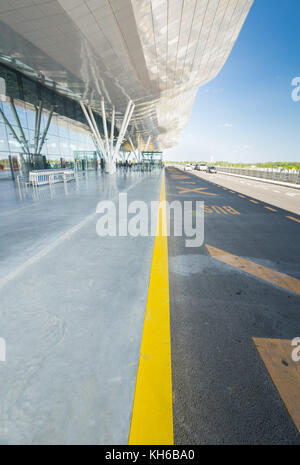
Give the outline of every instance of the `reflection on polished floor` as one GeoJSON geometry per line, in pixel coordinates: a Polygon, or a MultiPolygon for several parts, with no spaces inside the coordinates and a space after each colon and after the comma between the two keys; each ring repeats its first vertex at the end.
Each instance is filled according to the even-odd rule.
{"type": "Polygon", "coordinates": [[[7,372],[0,386],[0,436],[3,443],[34,444],[44,443],[113,444],[127,443],[147,294],[153,248],[153,237],[99,237],[96,233],[96,205],[101,200],[114,200],[117,204],[119,192],[128,192],[128,201],[139,199],[148,202],[159,199],[161,170],[150,173],[122,172],[109,176],[91,172],[74,182],[43,187],[19,191],[13,183],[0,184],[3,201],[0,232],[1,254],[0,280],[1,318],[1,336],[5,338],[7,346],[7,363],[0,366],[7,372]]]}

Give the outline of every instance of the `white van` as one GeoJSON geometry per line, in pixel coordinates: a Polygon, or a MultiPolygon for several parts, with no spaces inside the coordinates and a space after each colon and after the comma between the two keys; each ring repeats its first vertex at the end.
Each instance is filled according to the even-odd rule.
{"type": "Polygon", "coordinates": [[[205,164],[197,164],[195,168],[196,170],[201,171],[205,171],[205,173],[207,169],[207,165],[205,164]]]}

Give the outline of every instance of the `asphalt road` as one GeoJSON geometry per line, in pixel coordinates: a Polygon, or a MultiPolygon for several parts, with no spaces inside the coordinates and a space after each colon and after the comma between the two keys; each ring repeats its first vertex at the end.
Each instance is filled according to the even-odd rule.
{"type": "Polygon", "coordinates": [[[261,201],[270,203],[273,205],[278,207],[300,215],[300,189],[292,188],[285,186],[269,183],[258,180],[254,180],[232,176],[223,173],[211,174],[197,171],[193,171],[193,174],[204,180],[207,180],[219,185],[235,190],[240,193],[250,196],[261,201]]]}
{"type": "MultiPolygon", "coordinates": [[[[251,338],[290,339],[300,335],[300,295],[221,262],[210,256],[207,245],[248,260],[254,263],[299,279],[300,275],[299,216],[261,201],[253,201],[255,194],[250,197],[251,188],[247,186],[249,196],[241,194],[233,189],[227,190],[188,172],[166,169],[166,196],[168,201],[179,200],[204,200],[206,207],[204,244],[198,248],[185,248],[185,237],[168,237],[169,264],[174,430],[174,444],[300,444],[300,436],[251,338]]],[[[229,183],[233,185],[236,180],[229,179],[229,183]]],[[[290,363],[282,360],[283,365],[290,363]]]]}

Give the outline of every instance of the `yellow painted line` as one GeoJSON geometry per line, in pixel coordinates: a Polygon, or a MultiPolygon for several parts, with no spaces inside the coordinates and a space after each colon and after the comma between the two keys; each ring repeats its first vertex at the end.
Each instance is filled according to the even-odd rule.
{"type": "Polygon", "coordinates": [[[264,208],[269,210],[273,212],[277,212],[277,210],[273,208],[266,206],[264,208]]]}
{"type": "MultiPolygon", "coordinates": [[[[214,205],[210,207],[209,207],[206,205],[203,206],[205,207],[201,207],[204,211],[206,213],[214,213],[228,215],[226,214],[236,215],[240,215],[240,213],[232,207],[230,206],[222,206],[214,205]]],[[[193,212],[194,217],[196,213],[197,212],[193,212]]],[[[201,211],[200,215],[202,216],[203,213],[201,211]]]]}
{"type": "Polygon", "coordinates": [[[300,220],[296,218],[289,216],[287,216],[287,218],[292,220],[298,223],[300,223],[300,220]]]}
{"type": "Polygon", "coordinates": [[[256,263],[213,247],[208,245],[205,245],[210,255],[215,259],[236,268],[249,274],[281,287],[287,290],[295,293],[300,295],[300,280],[285,274],[263,266],[259,265],[256,263]]]}
{"type": "Polygon", "coordinates": [[[280,395],[282,400],[290,415],[299,433],[300,433],[300,362],[293,361],[292,356],[292,351],[296,348],[291,345],[291,340],[256,338],[253,338],[254,343],[264,363],[266,368],[270,375],[272,380],[280,395]]]}
{"type": "Polygon", "coordinates": [[[203,192],[208,189],[206,188],[190,188],[192,189],[181,187],[183,186],[177,186],[176,188],[180,190],[178,193],[181,194],[192,193],[196,193],[211,196],[217,196],[217,194],[207,192],[203,192]]]}
{"type": "Polygon", "coordinates": [[[237,210],[230,206],[223,206],[224,209],[229,213],[233,215],[240,215],[240,211],[239,213],[237,210]]]}
{"type": "Polygon", "coordinates": [[[168,262],[168,250],[166,230],[165,180],[163,176],[161,189],[159,214],[157,222],[147,302],[139,361],[129,439],[129,445],[173,445],[172,384],[171,365],[170,314],[169,309],[169,285],[168,262]]]}
{"type": "Polygon", "coordinates": [[[235,192],[231,190],[228,192],[235,194],[235,192]]]}
{"type": "Polygon", "coordinates": [[[259,202],[251,199],[249,201],[255,204],[259,204],[259,202]]]}
{"type": "Polygon", "coordinates": [[[239,197],[243,198],[247,198],[243,195],[239,194],[239,197]]]}
{"type": "Polygon", "coordinates": [[[227,215],[228,213],[227,211],[220,206],[213,205],[212,207],[211,205],[212,210],[218,214],[222,214],[227,215]]]}

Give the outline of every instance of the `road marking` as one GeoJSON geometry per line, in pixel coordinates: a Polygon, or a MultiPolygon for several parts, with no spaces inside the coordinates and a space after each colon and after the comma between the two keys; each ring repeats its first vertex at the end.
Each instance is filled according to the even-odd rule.
{"type": "Polygon", "coordinates": [[[219,206],[214,205],[210,207],[212,208],[211,209],[217,213],[218,214],[223,214],[227,215],[229,213],[225,211],[227,210],[223,210],[223,208],[219,206]]]}
{"type": "Polygon", "coordinates": [[[172,179],[191,179],[189,176],[177,175],[171,175],[172,179]]]}
{"type": "Polygon", "coordinates": [[[282,192],[278,190],[273,190],[273,192],[278,193],[282,192]]]}
{"type": "Polygon", "coordinates": [[[251,261],[232,254],[208,245],[205,245],[211,257],[217,260],[227,264],[251,275],[259,278],[270,283],[300,295],[300,280],[285,274],[263,266],[251,261]]]}
{"type": "Polygon", "coordinates": [[[239,194],[239,197],[243,198],[247,198],[243,195],[239,194]]]}
{"type": "Polygon", "coordinates": [[[266,206],[264,208],[269,210],[273,212],[277,212],[277,210],[273,208],[266,206]]]}
{"type": "Polygon", "coordinates": [[[230,189],[230,193],[236,194],[235,193],[235,192],[231,190],[230,189]]]}
{"type": "Polygon", "coordinates": [[[276,388],[298,431],[300,434],[300,362],[293,361],[291,355],[294,348],[289,340],[277,339],[253,338],[254,343],[276,388]]]}
{"type": "Polygon", "coordinates": [[[219,206],[215,205],[211,206],[204,205],[204,212],[207,213],[214,213],[226,215],[228,214],[235,215],[240,215],[240,213],[232,207],[230,206],[219,206]]]}
{"type": "Polygon", "coordinates": [[[296,218],[290,216],[286,216],[286,218],[290,219],[298,223],[300,223],[300,220],[296,218]]]}
{"type": "Polygon", "coordinates": [[[191,184],[195,185],[196,183],[195,182],[185,181],[180,182],[183,184],[191,184]]]}
{"type": "Polygon", "coordinates": [[[249,201],[255,204],[259,204],[260,203],[254,200],[250,199],[249,201]]]}
{"type": "Polygon", "coordinates": [[[179,194],[181,194],[192,193],[192,192],[205,195],[213,196],[217,196],[217,194],[206,192],[203,191],[207,189],[208,188],[196,188],[192,189],[184,188],[180,186],[179,188],[178,186],[175,188],[180,189],[179,194]]]}
{"type": "Polygon", "coordinates": [[[168,252],[167,235],[162,233],[166,231],[165,180],[163,176],[161,189],[160,206],[157,223],[147,302],[136,384],[129,440],[129,445],[173,445],[172,386],[171,365],[170,315],[169,310],[169,285],[168,262],[168,252]]]}
{"type": "Polygon", "coordinates": [[[287,196],[294,197],[298,194],[295,193],[286,193],[287,196]]]}
{"type": "Polygon", "coordinates": [[[223,206],[224,209],[229,213],[233,215],[240,215],[240,212],[239,212],[232,207],[230,206],[223,206]]]}

